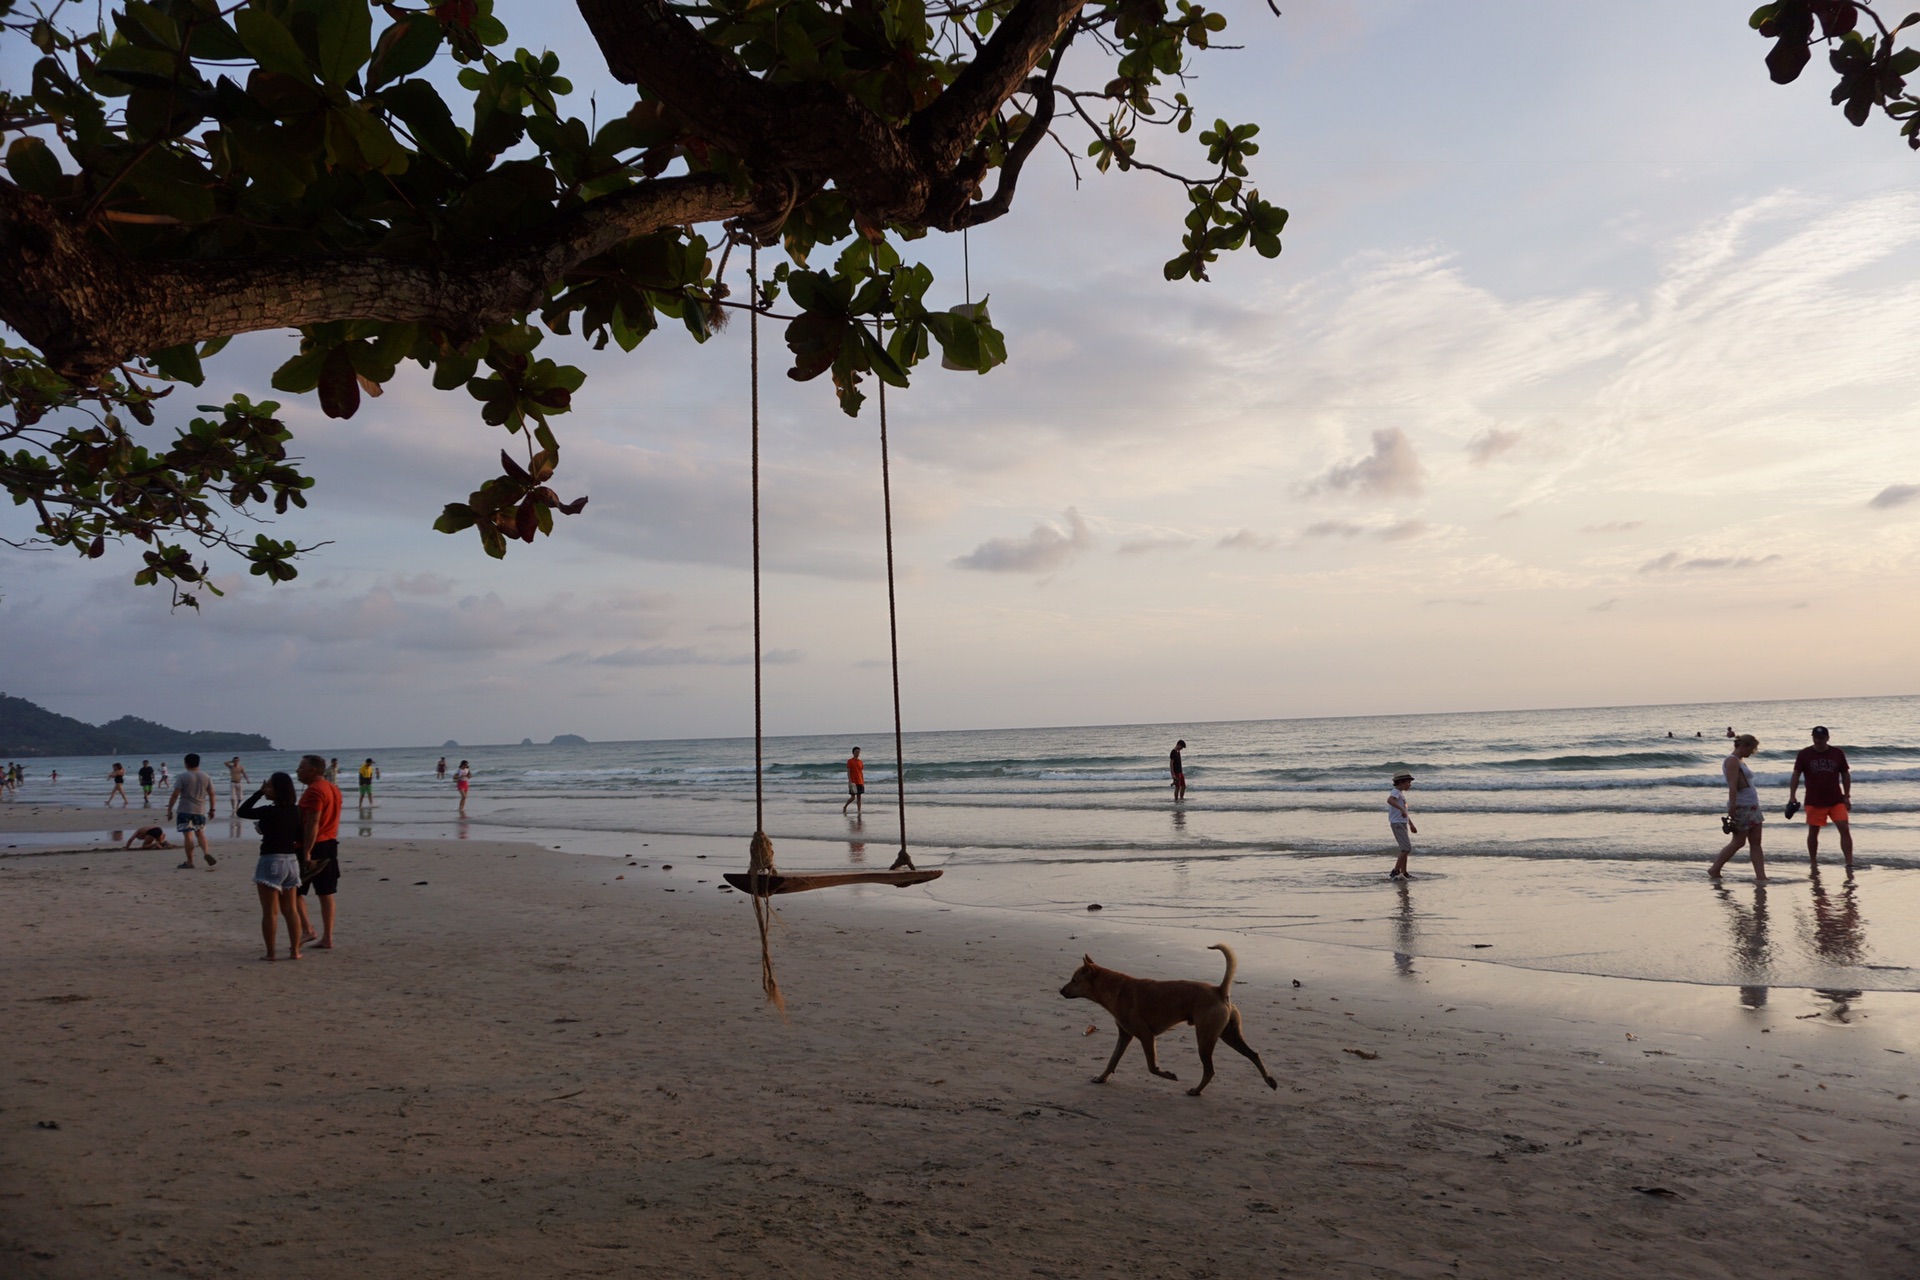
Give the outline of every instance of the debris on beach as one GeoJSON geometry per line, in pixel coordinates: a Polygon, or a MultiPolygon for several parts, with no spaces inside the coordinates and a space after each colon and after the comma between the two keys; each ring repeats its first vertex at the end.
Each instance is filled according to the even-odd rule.
{"type": "Polygon", "coordinates": [[[1102,905],[1098,903],[1088,904],[1086,909],[1090,912],[1096,912],[1103,909],[1102,905]]]}
{"type": "Polygon", "coordinates": [[[1350,1048],[1344,1048],[1344,1052],[1355,1056],[1363,1060],[1374,1060],[1378,1059],[1380,1055],[1376,1052],[1358,1048],[1350,1048]]]}

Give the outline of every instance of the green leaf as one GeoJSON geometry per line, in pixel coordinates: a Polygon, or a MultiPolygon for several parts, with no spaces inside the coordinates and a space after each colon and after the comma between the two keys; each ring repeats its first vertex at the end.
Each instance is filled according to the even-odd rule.
{"type": "Polygon", "coordinates": [[[384,30],[373,52],[366,85],[371,90],[419,70],[431,62],[438,51],[442,36],[441,23],[430,13],[410,13],[384,30]]]}
{"type": "Polygon", "coordinates": [[[194,344],[188,343],[149,353],[147,358],[152,365],[168,378],[195,386],[202,385],[204,378],[198,351],[194,344]]]}
{"type": "Polygon", "coordinates": [[[9,174],[20,187],[42,197],[55,198],[62,194],[63,176],[59,161],[42,139],[31,135],[20,135],[9,145],[6,158],[6,166],[9,174]]]}
{"type": "Polygon", "coordinates": [[[444,506],[441,514],[431,526],[437,531],[448,534],[454,534],[474,526],[477,522],[471,507],[465,504],[448,503],[444,506]]]}
{"type": "Polygon", "coordinates": [[[464,166],[467,159],[467,141],[455,123],[449,107],[435,87],[425,80],[409,79],[390,86],[380,92],[379,101],[403,124],[422,150],[456,168],[464,166]]]}
{"type": "Polygon", "coordinates": [[[249,53],[263,69],[307,80],[312,79],[312,71],[292,32],[265,8],[246,8],[233,15],[236,32],[249,53]]]}
{"type": "Polygon", "coordinates": [[[303,394],[314,390],[319,384],[321,370],[330,352],[330,348],[314,344],[280,366],[271,377],[271,385],[278,390],[296,394],[303,394]]]}
{"type": "Polygon", "coordinates": [[[367,62],[371,53],[371,6],[363,0],[332,0],[309,11],[316,14],[320,74],[323,81],[329,86],[344,87],[356,78],[359,68],[367,62]]]}

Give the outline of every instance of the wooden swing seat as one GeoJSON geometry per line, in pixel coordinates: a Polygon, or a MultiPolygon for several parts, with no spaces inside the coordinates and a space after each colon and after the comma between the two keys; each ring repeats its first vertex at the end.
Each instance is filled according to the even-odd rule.
{"type": "Polygon", "coordinates": [[[772,873],[756,876],[752,873],[724,873],[723,878],[735,888],[745,893],[754,894],[757,880],[759,896],[795,893],[854,884],[876,884],[903,887],[925,883],[940,877],[944,873],[939,868],[921,870],[772,873]]]}

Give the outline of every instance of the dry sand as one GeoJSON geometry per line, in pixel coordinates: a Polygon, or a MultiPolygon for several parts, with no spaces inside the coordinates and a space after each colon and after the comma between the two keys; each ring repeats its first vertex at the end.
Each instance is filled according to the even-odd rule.
{"type": "Polygon", "coordinates": [[[176,854],[96,853],[0,857],[0,962],[7,979],[0,1098],[0,1276],[268,1276],[844,1275],[852,1271],[1077,1276],[1913,1276],[1920,1273],[1920,1128],[1899,1084],[1915,1059],[1865,1030],[1775,1007],[1707,1037],[1693,1023],[1733,1004],[1727,991],[1507,972],[1449,961],[1399,979],[1357,950],[1240,940],[1246,1033],[1283,1084],[1277,1095],[1225,1048],[1206,1096],[1184,1096],[1198,1065],[1186,1028],[1161,1041],[1181,1085],[1147,1077],[1136,1049],[1109,1086],[1089,1084],[1112,1046],[1107,1015],[1056,994],[1083,948],[1115,967],[1162,976],[1216,977],[1215,935],[943,908],[914,891],[823,893],[784,899],[775,959],[792,1008],[784,1022],[761,1003],[749,905],[717,890],[716,846],[654,837],[640,867],[500,843],[348,841],[338,949],[294,963],[261,964],[249,856],[222,857],[217,871],[173,871],[176,854]]]}

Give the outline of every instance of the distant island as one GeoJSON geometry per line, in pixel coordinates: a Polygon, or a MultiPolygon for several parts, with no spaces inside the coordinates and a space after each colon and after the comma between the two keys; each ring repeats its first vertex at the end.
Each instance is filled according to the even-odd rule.
{"type": "Polygon", "coordinates": [[[159,755],[196,751],[203,754],[272,751],[270,739],[256,734],[179,730],[133,716],[124,716],[98,726],[52,712],[28,700],[0,693],[0,757],[12,758],[58,756],[133,755],[159,755]]]}
{"type": "Polygon", "coordinates": [[[570,734],[561,734],[552,738],[549,745],[590,745],[587,739],[578,735],[570,734]]]}

